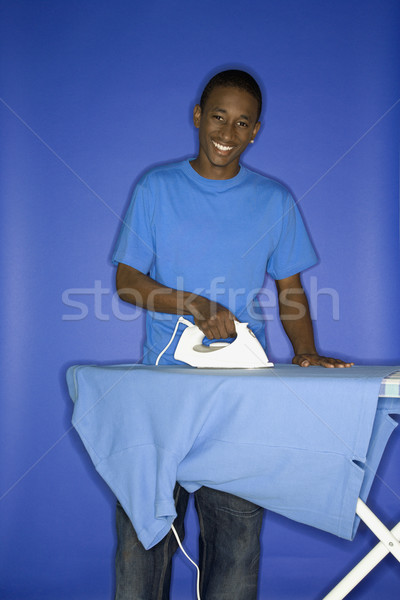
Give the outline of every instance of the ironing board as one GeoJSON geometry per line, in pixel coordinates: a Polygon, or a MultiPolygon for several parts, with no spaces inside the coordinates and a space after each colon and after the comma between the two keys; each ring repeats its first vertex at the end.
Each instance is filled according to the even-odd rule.
{"type": "MultiPolygon", "coordinates": [[[[322,600],[341,600],[347,596],[355,587],[360,582],[390,553],[400,562],[400,521],[390,531],[366,505],[359,497],[357,502],[356,513],[360,518],[376,536],[380,541],[322,600]]],[[[400,371],[396,371],[382,381],[379,394],[383,398],[400,398],[400,371]]]]}
{"type": "Polygon", "coordinates": [[[277,365],[274,369],[249,370],[194,369],[178,366],[111,365],[107,366],[75,366],[68,370],[67,379],[71,397],[75,402],[73,422],[98,471],[113,490],[131,519],[144,546],[151,547],[168,532],[176,514],[172,494],[176,480],[190,492],[204,485],[239,495],[266,508],[347,539],[354,538],[360,518],[379,537],[379,545],[324,600],[340,600],[390,551],[400,561],[398,534],[399,525],[390,533],[365,504],[377,468],[388,439],[396,424],[388,415],[400,413],[399,374],[389,376],[397,367],[355,367],[348,369],[299,368],[293,365],[277,365]],[[148,497],[135,513],[143,495],[148,497]],[[149,520],[143,527],[140,519],[149,520]]]}

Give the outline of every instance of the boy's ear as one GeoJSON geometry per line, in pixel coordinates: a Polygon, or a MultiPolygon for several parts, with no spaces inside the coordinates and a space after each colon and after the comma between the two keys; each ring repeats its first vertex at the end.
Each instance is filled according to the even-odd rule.
{"type": "Polygon", "coordinates": [[[253,143],[254,139],[259,131],[261,126],[261,122],[259,121],[258,121],[255,126],[253,130],[251,141],[252,141],[253,143]]]}
{"type": "Polygon", "coordinates": [[[200,105],[196,104],[193,111],[193,122],[195,127],[198,128],[199,128],[200,124],[201,114],[201,109],[200,105]]]}

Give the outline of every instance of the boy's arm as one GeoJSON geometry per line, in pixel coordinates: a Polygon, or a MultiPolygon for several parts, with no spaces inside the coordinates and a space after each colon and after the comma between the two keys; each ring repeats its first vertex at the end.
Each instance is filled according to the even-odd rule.
{"type": "Polygon", "coordinates": [[[119,263],[116,278],[117,291],[121,299],[134,305],[147,309],[151,311],[183,315],[192,315],[195,323],[209,339],[222,339],[234,336],[236,332],[234,324],[235,316],[226,308],[200,295],[167,287],[161,284],[139,271],[123,263],[119,263]]]}
{"type": "Polygon", "coordinates": [[[351,366],[355,363],[347,363],[339,359],[321,356],[318,353],[315,347],[313,328],[310,316],[307,298],[301,283],[300,274],[297,274],[290,277],[276,281],[276,285],[278,293],[280,318],[286,333],[293,347],[294,353],[292,363],[305,367],[312,365],[317,365],[330,368],[338,367],[342,368],[351,366]]]}

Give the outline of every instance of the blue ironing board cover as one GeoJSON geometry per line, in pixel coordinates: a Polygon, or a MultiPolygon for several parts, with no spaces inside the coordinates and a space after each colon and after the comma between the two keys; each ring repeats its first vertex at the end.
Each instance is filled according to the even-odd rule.
{"type": "Polygon", "coordinates": [[[347,369],[302,368],[292,365],[277,365],[273,368],[250,370],[195,369],[183,366],[109,365],[105,366],[75,366],[68,369],[67,378],[70,395],[75,404],[72,421],[96,468],[121,502],[145,548],[150,548],[166,535],[176,515],[172,492],[177,481],[191,493],[203,485],[234,494],[294,520],[319,528],[346,539],[354,538],[359,521],[355,513],[358,496],[366,501],[378,465],[390,435],[397,424],[389,415],[400,413],[399,374],[392,376],[399,366],[357,366],[347,369]]]}

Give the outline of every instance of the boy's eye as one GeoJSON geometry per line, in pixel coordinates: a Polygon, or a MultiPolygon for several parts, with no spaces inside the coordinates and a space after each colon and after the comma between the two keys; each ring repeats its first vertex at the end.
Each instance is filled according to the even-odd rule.
{"type": "Polygon", "coordinates": [[[246,127],[249,125],[245,122],[240,121],[239,123],[238,123],[240,127],[246,127]]]}
{"type": "Polygon", "coordinates": [[[218,120],[222,120],[224,118],[220,115],[214,115],[214,118],[218,120]]]}

